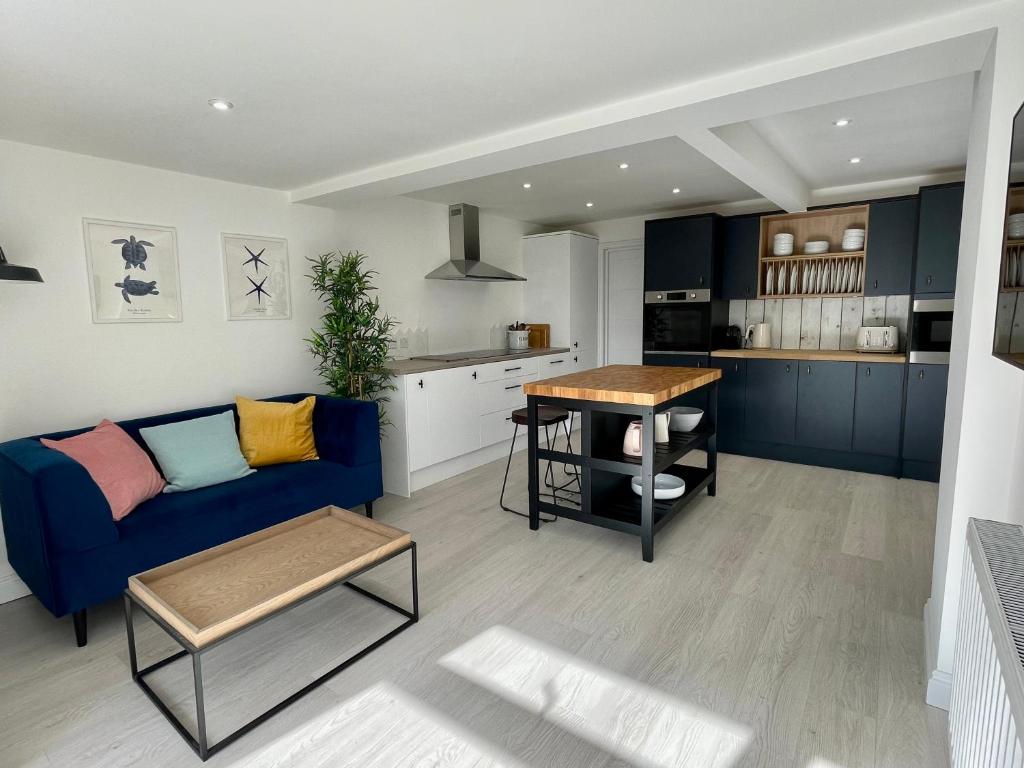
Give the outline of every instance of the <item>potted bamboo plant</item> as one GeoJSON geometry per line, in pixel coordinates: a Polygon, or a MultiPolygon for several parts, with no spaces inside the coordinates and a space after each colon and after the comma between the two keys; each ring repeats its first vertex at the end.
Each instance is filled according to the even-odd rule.
{"type": "Polygon", "coordinates": [[[308,257],[311,267],[312,290],[325,307],[319,329],[312,329],[310,338],[306,340],[316,361],[316,368],[332,395],[377,402],[381,427],[388,423],[385,409],[389,392],[395,389],[386,366],[396,321],[381,311],[373,282],[376,272],[364,267],[365,255],[357,250],[344,254],[334,251],[315,257],[308,257]]]}

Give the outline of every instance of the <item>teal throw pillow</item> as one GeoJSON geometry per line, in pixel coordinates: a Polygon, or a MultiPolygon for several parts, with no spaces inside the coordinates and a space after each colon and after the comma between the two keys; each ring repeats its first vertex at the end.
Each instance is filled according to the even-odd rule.
{"type": "Polygon", "coordinates": [[[141,429],[140,434],[154,455],[167,482],[164,493],[197,489],[245,477],[255,471],[248,466],[241,452],[236,432],[233,412],[229,410],[216,415],[141,429]]]}

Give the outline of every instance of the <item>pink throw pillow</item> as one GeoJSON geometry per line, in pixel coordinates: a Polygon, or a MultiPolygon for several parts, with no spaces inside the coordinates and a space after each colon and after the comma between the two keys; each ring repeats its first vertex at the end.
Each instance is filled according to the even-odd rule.
{"type": "Polygon", "coordinates": [[[130,513],[136,506],[160,493],[165,486],[165,482],[144,450],[119,426],[108,420],[103,420],[94,430],[61,440],[40,439],[43,445],[63,453],[84,466],[109,503],[114,521],[120,520],[130,513]]]}

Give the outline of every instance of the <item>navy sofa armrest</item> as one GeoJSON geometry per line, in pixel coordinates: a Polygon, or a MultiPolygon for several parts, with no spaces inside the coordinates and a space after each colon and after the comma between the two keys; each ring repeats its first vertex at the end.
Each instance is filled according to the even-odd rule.
{"type": "Polygon", "coordinates": [[[313,417],[314,435],[318,453],[322,459],[350,466],[357,466],[381,463],[381,458],[378,407],[374,402],[354,400],[322,395],[318,395],[313,417]]]}
{"type": "Polygon", "coordinates": [[[9,559],[15,565],[20,553],[12,552],[14,546],[42,550],[32,556],[46,557],[48,552],[63,551],[83,551],[116,542],[119,537],[109,504],[99,488],[82,465],[60,452],[45,447],[37,438],[27,438],[0,444],[0,508],[2,512],[9,559]]]}

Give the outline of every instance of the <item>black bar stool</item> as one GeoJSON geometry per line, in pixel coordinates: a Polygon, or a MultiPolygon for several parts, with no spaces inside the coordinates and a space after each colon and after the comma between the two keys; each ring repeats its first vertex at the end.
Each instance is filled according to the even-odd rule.
{"type": "MultiPolygon", "coordinates": [[[[538,425],[544,427],[546,446],[549,451],[553,448],[549,427],[554,425],[557,433],[557,425],[561,424],[565,432],[567,443],[567,452],[572,453],[571,439],[568,426],[569,412],[561,408],[541,404],[538,408],[538,425]]],[[[511,417],[515,427],[499,500],[500,509],[525,517],[529,516],[504,505],[504,495],[519,426],[528,426],[528,408],[514,410],[511,417]]],[[[574,477],[561,486],[555,483],[552,461],[549,458],[544,477],[545,486],[553,490],[549,495],[558,503],[558,492],[578,494],[582,492],[580,477],[578,472],[573,472],[574,477]],[[578,487],[574,490],[570,488],[574,483],[578,487]]],[[[558,517],[553,517],[549,519],[542,518],[542,522],[552,522],[558,517]]]]}

